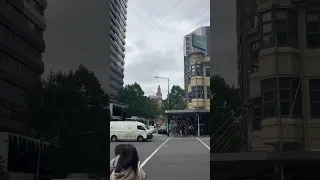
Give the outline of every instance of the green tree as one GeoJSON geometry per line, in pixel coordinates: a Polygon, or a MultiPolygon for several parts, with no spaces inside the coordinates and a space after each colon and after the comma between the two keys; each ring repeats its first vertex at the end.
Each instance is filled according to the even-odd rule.
{"type": "Polygon", "coordinates": [[[84,65],[80,65],[76,71],[70,71],[67,73],[51,73],[39,84],[34,92],[30,97],[29,103],[28,122],[29,126],[34,134],[45,141],[60,145],[59,148],[55,148],[53,158],[57,166],[52,169],[65,172],[89,172],[103,174],[108,165],[109,156],[105,152],[109,151],[109,137],[107,131],[110,115],[109,110],[105,108],[109,103],[109,98],[102,88],[101,85],[93,72],[88,70],[84,65]],[[80,156],[83,163],[78,163],[80,156]]]}
{"type": "Polygon", "coordinates": [[[186,91],[179,86],[177,85],[173,85],[170,91],[169,96],[170,106],[169,104],[170,109],[176,108],[181,109],[185,109],[186,107],[185,101],[182,100],[185,98],[186,98],[186,91]]]}
{"type": "Polygon", "coordinates": [[[157,105],[155,101],[145,96],[145,94],[141,87],[138,83],[133,83],[135,84],[127,85],[120,91],[119,96],[119,101],[124,104],[128,106],[127,110],[126,110],[129,116],[137,116],[149,118],[153,118],[156,117],[157,113],[157,105]]]}
{"type": "MultiPolygon", "coordinates": [[[[170,91],[169,96],[169,107],[171,111],[173,108],[178,110],[182,110],[186,109],[187,105],[185,100],[183,99],[186,98],[186,91],[183,89],[178,85],[173,85],[170,91]]],[[[166,98],[162,103],[161,112],[160,114],[164,114],[165,110],[168,110],[168,102],[166,98]]]]}
{"type": "Polygon", "coordinates": [[[8,180],[8,175],[5,169],[5,161],[2,156],[1,158],[0,156],[0,179],[3,180],[8,180]]]}
{"type": "Polygon", "coordinates": [[[212,148],[212,150],[216,150],[217,153],[224,147],[227,142],[230,142],[228,138],[230,137],[228,133],[224,133],[228,129],[234,129],[229,127],[233,124],[234,120],[229,121],[228,123],[224,125],[222,129],[218,133],[217,131],[225,122],[229,118],[233,115],[233,112],[235,112],[241,104],[239,89],[232,85],[230,86],[224,79],[224,78],[218,75],[211,76],[211,84],[210,89],[212,94],[211,107],[211,114],[212,118],[210,130],[212,134],[217,132],[216,136],[212,138],[211,144],[217,144],[217,147],[225,139],[223,143],[218,149],[212,148]],[[214,141],[220,138],[219,143],[214,141]]]}

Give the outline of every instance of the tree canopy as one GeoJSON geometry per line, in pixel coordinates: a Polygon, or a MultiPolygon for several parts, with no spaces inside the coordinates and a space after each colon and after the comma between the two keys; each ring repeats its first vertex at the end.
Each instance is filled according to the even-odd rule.
{"type": "Polygon", "coordinates": [[[127,105],[127,114],[130,116],[138,116],[148,118],[155,118],[158,114],[158,108],[155,100],[150,98],[146,96],[140,85],[137,83],[133,83],[135,84],[127,85],[120,91],[119,96],[119,101],[124,104],[127,105]]]}
{"type": "MultiPolygon", "coordinates": [[[[210,106],[211,111],[211,115],[213,118],[212,122],[211,120],[210,130],[213,134],[214,133],[224,124],[227,119],[233,115],[233,112],[235,112],[241,104],[239,89],[237,88],[233,85],[230,86],[224,79],[224,78],[218,75],[215,75],[211,77],[211,84],[210,88],[212,95],[211,108],[210,106]]],[[[234,121],[230,121],[225,125],[223,129],[217,133],[217,136],[211,139],[216,139],[226,131],[225,127],[226,128],[230,127],[234,121]]],[[[224,135],[225,137],[229,134],[225,133],[224,135]]],[[[211,144],[215,144],[217,142],[211,142],[211,144]]],[[[220,141],[222,141],[223,137],[220,141]]],[[[224,141],[227,142],[228,140],[224,141]]]]}
{"type": "MultiPolygon", "coordinates": [[[[170,91],[169,96],[169,106],[170,110],[173,109],[173,108],[182,110],[186,108],[186,101],[185,103],[184,98],[186,98],[186,91],[183,89],[178,85],[173,85],[170,91]]],[[[167,99],[165,99],[163,105],[163,109],[166,110],[168,109],[167,104],[167,99]]]]}
{"type": "Polygon", "coordinates": [[[88,172],[100,174],[104,173],[108,165],[109,154],[104,153],[109,151],[109,137],[107,132],[109,125],[110,113],[108,108],[109,102],[109,98],[102,88],[100,83],[93,72],[88,70],[84,65],[80,65],[77,70],[66,73],[58,72],[56,73],[52,72],[45,78],[41,82],[30,96],[28,110],[28,125],[32,130],[33,134],[44,140],[53,144],[57,144],[60,148],[55,148],[53,158],[56,162],[57,167],[52,168],[60,171],[71,172],[88,172]],[[79,158],[84,163],[79,163],[79,158]]]}

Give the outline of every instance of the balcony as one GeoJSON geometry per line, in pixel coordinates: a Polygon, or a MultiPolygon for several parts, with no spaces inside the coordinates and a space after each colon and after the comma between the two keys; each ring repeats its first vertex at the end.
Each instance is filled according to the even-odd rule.
{"type": "Polygon", "coordinates": [[[188,109],[206,109],[206,100],[204,99],[192,99],[190,103],[188,103],[188,109]]]}
{"type": "MultiPolygon", "coordinates": [[[[282,128],[282,140],[284,144],[284,146],[289,146],[293,144],[300,144],[300,146],[303,142],[304,135],[303,134],[303,119],[295,118],[281,118],[282,128]]],[[[261,138],[263,143],[269,145],[273,145],[277,148],[277,145],[280,141],[280,129],[279,122],[277,118],[265,118],[261,123],[261,138]]]]}
{"type": "Polygon", "coordinates": [[[307,129],[308,135],[308,142],[309,150],[312,151],[319,151],[320,149],[320,123],[319,119],[314,119],[308,122],[308,131],[307,129]]]}
{"type": "Polygon", "coordinates": [[[259,131],[253,131],[252,134],[251,133],[249,140],[250,138],[251,152],[272,152],[274,148],[272,147],[274,146],[267,145],[263,143],[261,136],[261,132],[259,131]]]}
{"type": "MultiPolygon", "coordinates": [[[[204,77],[200,76],[193,76],[195,77],[191,77],[191,80],[190,85],[193,86],[205,86],[204,77]]],[[[210,85],[210,81],[209,79],[209,83],[210,85]]]]}
{"type": "Polygon", "coordinates": [[[278,57],[280,75],[284,74],[285,75],[291,75],[300,76],[300,51],[296,49],[287,47],[278,47],[278,52],[276,48],[271,48],[263,50],[261,50],[258,57],[260,62],[259,68],[260,74],[260,78],[275,76],[277,72],[276,66],[277,60],[277,55],[278,57]]]}

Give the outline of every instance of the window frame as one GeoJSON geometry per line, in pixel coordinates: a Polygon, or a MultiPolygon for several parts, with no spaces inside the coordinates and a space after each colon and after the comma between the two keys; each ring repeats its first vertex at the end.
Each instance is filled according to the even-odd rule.
{"type": "Polygon", "coordinates": [[[204,74],[203,69],[203,65],[201,64],[192,64],[191,67],[191,75],[194,76],[202,76],[202,78],[204,74]]]}
{"type": "Polygon", "coordinates": [[[210,65],[206,65],[205,68],[206,73],[206,77],[211,77],[210,70],[210,65]]]}
{"type": "Polygon", "coordinates": [[[319,94],[318,96],[320,96],[320,87],[320,79],[309,79],[309,87],[310,103],[310,114],[311,118],[319,118],[320,116],[320,111],[318,110],[315,111],[317,112],[313,112],[314,106],[320,106],[320,100],[316,100],[315,98],[312,98],[314,94],[314,93],[319,94]],[[319,85],[318,85],[319,87],[315,87],[313,87],[317,85],[318,83],[319,85]]]}
{"type": "MultiPolygon", "coordinates": [[[[306,43],[307,49],[319,49],[320,47],[320,31],[310,32],[308,30],[308,25],[314,24],[312,25],[318,25],[319,31],[320,29],[320,11],[318,10],[310,10],[305,13],[306,29],[306,43]],[[318,38],[318,44],[316,45],[310,45],[309,42],[309,36],[317,36],[318,38]],[[309,21],[308,19],[308,15],[313,13],[317,14],[318,18],[317,21],[309,21]]],[[[314,39],[313,37],[312,39],[314,39]]]]}
{"type": "Polygon", "coordinates": [[[261,12],[260,19],[260,23],[261,21],[260,27],[261,41],[262,41],[261,45],[261,49],[266,49],[275,47],[275,39],[277,36],[278,46],[279,47],[288,47],[297,48],[299,45],[298,37],[297,39],[298,33],[297,14],[295,10],[288,8],[275,8],[262,13],[261,12]],[[264,32],[264,31],[263,27],[267,24],[271,24],[273,30],[264,32]],[[268,13],[271,13],[271,19],[264,20],[263,16],[268,13]],[[281,42],[279,38],[281,33],[285,35],[280,37],[285,37],[285,41],[282,42],[284,43],[278,43],[281,42]],[[285,14],[286,15],[282,18],[277,18],[277,14],[281,12],[285,14]],[[282,29],[276,28],[277,24],[285,26],[284,27],[284,29],[282,29]],[[266,43],[265,38],[269,36],[271,38],[270,40],[271,42],[266,43]]]}
{"type": "Polygon", "coordinates": [[[262,102],[262,97],[260,96],[254,99],[252,111],[253,117],[252,127],[252,131],[260,130],[261,121],[263,120],[262,102]],[[260,111],[260,115],[255,115],[256,110],[259,111],[260,111]]]}
{"type": "Polygon", "coordinates": [[[204,86],[192,86],[192,99],[205,99],[205,95],[204,97],[205,93],[204,90],[204,86]]]}
{"type": "MultiPolygon", "coordinates": [[[[281,117],[284,118],[289,118],[290,114],[291,113],[291,117],[302,117],[302,109],[301,90],[301,86],[297,86],[299,85],[300,78],[290,77],[280,77],[279,82],[280,80],[279,94],[280,92],[280,107],[285,104],[289,104],[289,106],[288,111],[284,112],[286,111],[281,110],[281,117]],[[287,92],[288,98],[286,99],[282,99],[281,94],[283,92],[287,92]],[[281,84],[284,85],[281,81],[288,82],[287,87],[283,86],[281,88],[281,84]],[[297,97],[296,97],[292,111],[292,114],[291,111],[290,113],[292,107],[296,92],[297,92],[297,97]],[[298,92],[297,91],[297,87],[298,89],[299,87],[298,92]]],[[[277,114],[276,108],[277,110],[277,93],[276,78],[274,77],[272,78],[266,79],[261,81],[262,96],[263,116],[264,118],[275,117],[276,117],[278,113],[277,114]],[[266,114],[266,106],[272,104],[273,104],[274,108],[274,112],[273,115],[270,115],[266,114]],[[264,86],[265,86],[264,82],[265,80],[269,80],[273,83],[271,88],[269,89],[265,89],[264,86]],[[272,92],[273,94],[273,100],[265,100],[265,93],[269,93],[267,92],[272,92]]]]}

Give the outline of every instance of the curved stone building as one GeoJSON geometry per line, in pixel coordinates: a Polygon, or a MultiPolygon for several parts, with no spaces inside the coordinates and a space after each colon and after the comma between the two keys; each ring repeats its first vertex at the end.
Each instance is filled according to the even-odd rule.
{"type": "Polygon", "coordinates": [[[188,109],[205,109],[210,110],[210,57],[201,52],[194,52],[189,54],[188,59],[190,60],[189,65],[190,63],[190,68],[188,87],[188,109]]]}
{"type": "Polygon", "coordinates": [[[249,139],[250,151],[254,151],[258,152],[265,151],[279,151],[280,144],[282,141],[284,151],[320,151],[320,99],[320,73],[319,69],[320,65],[320,1],[306,0],[249,0],[238,2],[238,61],[239,83],[241,87],[244,101],[249,98],[253,98],[253,109],[249,127],[249,139]],[[279,107],[277,95],[279,95],[279,107]]]}

